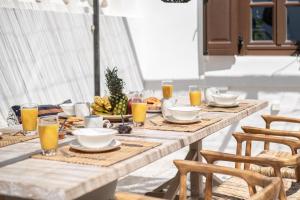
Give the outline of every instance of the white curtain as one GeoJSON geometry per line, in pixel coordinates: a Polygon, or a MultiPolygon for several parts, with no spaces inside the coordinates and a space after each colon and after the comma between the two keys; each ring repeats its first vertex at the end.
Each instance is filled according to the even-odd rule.
{"type": "MultiPolygon", "coordinates": [[[[1,1],[0,6],[0,122],[0,126],[5,126],[5,120],[10,106],[30,102],[35,102],[41,104],[56,104],[61,102],[66,99],[71,99],[74,101],[91,101],[93,96],[93,52],[91,26],[93,17],[89,14],[60,11],[61,12],[43,10],[35,6],[27,5],[26,9],[21,9],[15,4],[11,7],[7,6],[7,1],[1,1]]],[[[143,87],[136,60],[130,39],[122,18],[118,17],[109,17],[103,16],[101,19],[101,63],[102,71],[101,75],[104,76],[103,68],[107,66],[111,67],[118,66],[121,75],[127,84],[127,90],[139,90],[143,87]]],[[[104,77],[101,78],[102,86],[104,86],[104,77]]]]}

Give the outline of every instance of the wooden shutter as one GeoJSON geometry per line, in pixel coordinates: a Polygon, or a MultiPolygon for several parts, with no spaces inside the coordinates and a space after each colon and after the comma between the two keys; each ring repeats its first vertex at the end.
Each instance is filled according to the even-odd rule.
{"type": "Polygon", "coordinates": [[[238,54],[238,10],[239,0],[207,0],[206,9],[205,19],[206,25],[206,45],[207,51],[209,55],[231,55],[238,54]]]}

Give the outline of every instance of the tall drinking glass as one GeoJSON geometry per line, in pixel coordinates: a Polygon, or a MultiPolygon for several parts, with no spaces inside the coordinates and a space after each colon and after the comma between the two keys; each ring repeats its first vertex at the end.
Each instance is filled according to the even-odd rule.
{"type": "Polygon", "coordinates": [[[163,97],[164,99],[168,99],[172,98],[173,94],[173,88],[174,90],[173,81],[171,80],[167,80],[169,81],[162,81],[162,89],[163,97]]]}
{"type": "Polygon", "coordinates": [[[135,127],[142,126],[144,123],[146,119],[147,105],[147,103],[143,102],[142,94],[136,93],[135,98],[134,96],[131,100],[131,107],[133,119],[133,122],[135,127]]]}
{"type": "Polygon", "coordinates": [[[58,146],[59,130],[59,124],[57,116],[47,116],[39,118],[38,132],[39,132],[40,141],[43,155],[47,156],[51,156],[56,155],[56,151],[58,146]]]}
{"type": "Polygon", "coordinates": [[[132,105],[132,113],[134,126],[136,127],[144,125],[145,119],[146,121],[147,104],[148,103],[140,102],[133,102],[132,105]]]}
{"type": "Polygon", "coordinates": [[[21,106],[21,118],[23,130],[27,135],[32,135],[36,134],[38,117],[38,105],[36,104],[25,104],[21,106]]]}
{"type": "Polygon", "coordinates": [[[192,106],[200,106],[201,104],[201,92],[198,86],[194,85],[190,85],[192,86],[189,86],[189,90],[190,104],[192,106]]]}

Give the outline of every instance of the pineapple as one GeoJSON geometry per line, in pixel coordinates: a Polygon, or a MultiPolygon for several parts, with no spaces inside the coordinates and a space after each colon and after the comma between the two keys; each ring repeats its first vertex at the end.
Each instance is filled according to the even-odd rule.
{"type": "Polygon", "coordinates": [[[114,115],[123,115],[127,114],[127,108],[128,100],[127,96],[123,93],[124,85],[125,85],[124,81],[120,78],[118,76],[118,69],[115,67],[112,69],[107,68],[106,71],[105,78],[106,76],[106,85],[109,91],[110,95],[109,100],[111,104],[112,108],[112,111],[114,115]]]}

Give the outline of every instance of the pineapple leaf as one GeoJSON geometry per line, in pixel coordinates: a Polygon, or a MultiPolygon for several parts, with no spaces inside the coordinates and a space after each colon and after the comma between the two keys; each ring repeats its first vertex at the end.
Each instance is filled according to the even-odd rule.
{"type": "Polygon", "coordinates": [[[105,75],[106,81],[106,85],[111,95],[119,95],[123,93],[124,85],[125,85],[124,81],[120,78],[118,76],[118,71],[117,67],[112,68],[114,69],[107,68],[106,71],[105,75]]]}

